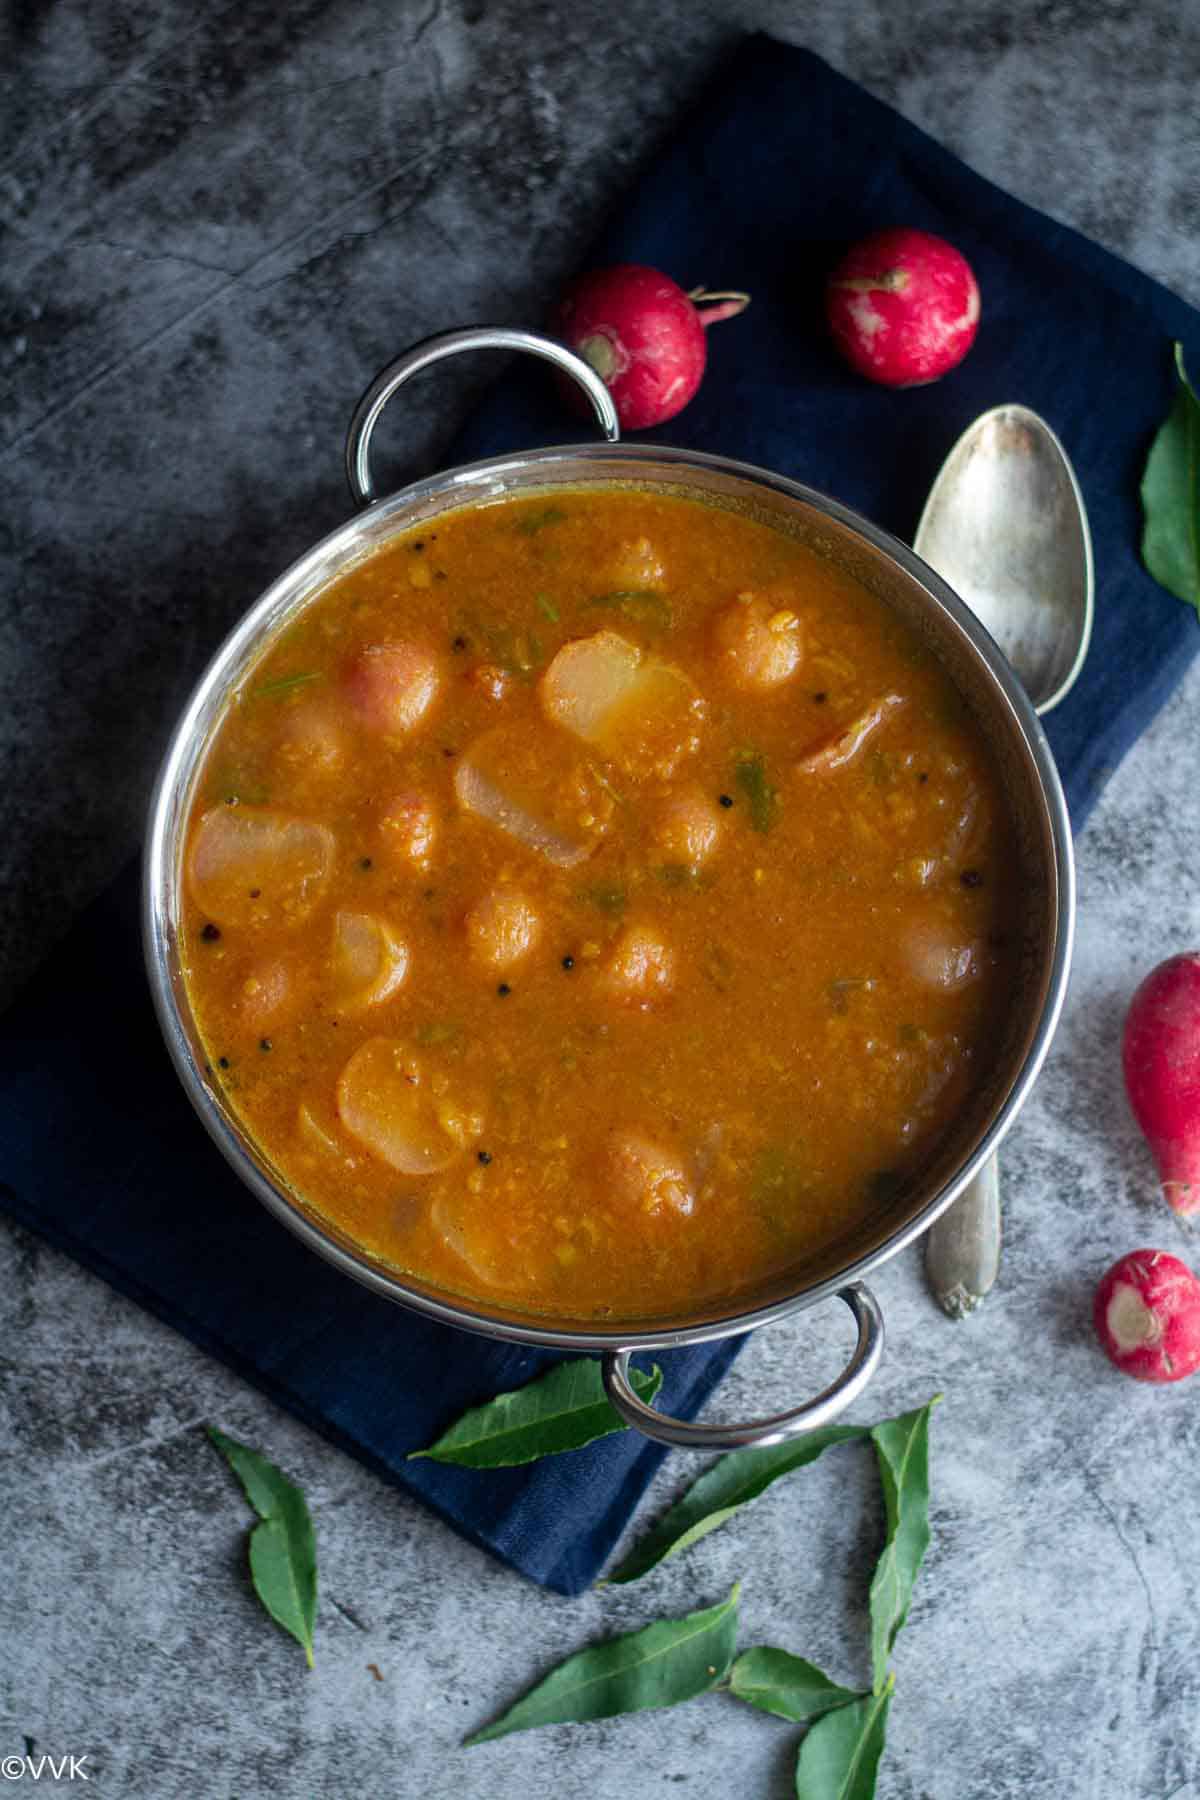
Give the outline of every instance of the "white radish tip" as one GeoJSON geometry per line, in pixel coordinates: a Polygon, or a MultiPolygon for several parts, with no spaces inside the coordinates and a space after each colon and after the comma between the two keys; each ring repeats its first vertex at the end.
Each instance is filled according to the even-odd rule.
{"type": "Polygon", "coordinates": [[[1195,1193],[1195,1183],[1171,1179],[1161,1181],[1161,1186],[1164,1197],[1185,1227],[1190,1230],[1194,1226],[1196,1215],[1200,1210],[1200,1194],[1195,1193]]]}
{"type": "Polygon", "coordinates": [[[1159,1344],[1163,1336],[1163,1325],[1161,1320],[1145,1303],[1136,1289],[1131,1284],[1118,1282],[1114,1287],[1105,1314],[1105,1324],[1114,1345],[1120,1353],[1127,1354],[1159,1344]]]}

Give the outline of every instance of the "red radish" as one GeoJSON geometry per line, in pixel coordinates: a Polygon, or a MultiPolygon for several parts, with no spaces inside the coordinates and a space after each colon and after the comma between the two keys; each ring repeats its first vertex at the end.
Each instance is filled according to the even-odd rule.
{"type": "MultiPolygon", "coordinates": [[[[558,325],[565,342],[588,361],[609,387],[623,428],[635,430],[661,424],[681,411],[699,388],[707,362],[706,327],[743,312],[750,296],[740,293],[709,294],[700,289],[688,293],[660,271],[643,265],[624,264],[584,274],[566,291],[558,310],[558,325]]],[[[578,408],[583,400],[578,389],[564,380],[564,389],[578,408]]]]}
{"type": "Polygon", "coordinates": [[[971,268],[959,251],[941,237],[915,229],[897,228],[876,233],[854,245],[829,278],[825,297],[827,321],[838,348],[856,371],[885,386],[906,387],[929,383],[947,373],[965,357],[976,335],[980,313],[980,293],[971,268]]]}
{"type": "Polygon", "coordinates": [[[1187,952],[1168,959],[1146,976],[1132,998],[1125,1020],[1122,1049],[1125,1085],[1133,1111],[1154,1156],[1165,1197],[1175,1211],[1187,1217],[1200,1212],[1200,952],[1187,952]]]}
{"type": "Polygon", "coordinates": [[[1200,1368],[1200,1281],[1183,1262],[1166,1252],[1143,1248],[1120,1258],[1103,1277],[1094,1296],[1094,1323],[1103,1348],[1118,1369],[1136,1379],[1153,1383],[1167,1383],[1184,1379],[1200,1368]]]}
{"type": "Polygon", "coordinates": [[[369,644],[354,653],[343,669],[343,691],[361,722],[375,733],[400,738],[412,731],[425,715],[436,696],[440,679],[437,657],[429,647],[403,638],[376,644],[369,644]]]}

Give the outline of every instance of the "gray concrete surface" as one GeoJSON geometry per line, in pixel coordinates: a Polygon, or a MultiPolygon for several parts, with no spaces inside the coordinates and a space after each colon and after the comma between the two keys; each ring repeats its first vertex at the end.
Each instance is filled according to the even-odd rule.
{"type": "MultiPolygon", "coordinates": [[[[829,6],[759,0],[632,0],[624,7],[304,0],[294,5],[13,0],[0,23],[0,595],[0,988],[10,991],[136,842],[152,769],[170,719],[211,644],[269,577],[345,511],[338,456],[347,407],[367,375],[403,342],[462,318],[528,319],[579,254],[599,214],[741,30],[762,27],[814,48],[1013,191],[1082,228],[1200,303],[1198,14],[1173,0],[829,6]]],[[[518,1737],[464,1753],[458,1741],[566,1653],[599,1635],[713,1600],[744,1579],[744,1642],[780,1642],[852,1681],[865,1675],[863,1605],[882,1515],[867,1454],[831,1455],[644,1585],[565,1602],[504,1571],[106,1287],[24,1233],[0,1223],[0,1754],[86,1755],[92,1792],[132,1797],[488,1796],[786,1796],[796,1732],[717,1696],[671,1712],[518,1737]],[[317,1519],[323,1586],[315,1674],[259,1614],[241,1575],[244,1511],[200,1431],[207,1419],[261,1446],[305,1485],[317,1519]]],[[[1113,781],[1081,842],[1078,969],[1056,1050],[1007,1152],[1008,1244],[1003,1283],[978,1321],[956,1328],[932,1311],[912,1256],[889,1265],[877,1282],[891,1330],[889,1358],[860,1418],[946,1393],[934,1430],[934,1545],[897,1658],[898,1690],[880,1793],[887,1800],[1164,1800],[1200,1795],[1200,1644],[1194,1502],[1200,1423],[1194,1390],[1142,1391],[1111,1373],[1090,1344],[1091,1284],[1116,1253],[1145,1241],[1190,1254],[1156,1197],[1152,1168],[1119,1094],[1118,1023],[1140,971],[1200,936],[1200,793],[1195,780],[1199,668],[1113,781]]],[[[781,1406],[833,1361],[825,1321],[806,1318],[759,1335],[722,1391],[722,1410],[781,1406]]],[[[387,426],[397,468],[430,463],[486,368],[429,383],[422,408],[387,426]]],[[[689,1479],[682,1455],[666,1464],[640,1522],[689,1479]]]]}

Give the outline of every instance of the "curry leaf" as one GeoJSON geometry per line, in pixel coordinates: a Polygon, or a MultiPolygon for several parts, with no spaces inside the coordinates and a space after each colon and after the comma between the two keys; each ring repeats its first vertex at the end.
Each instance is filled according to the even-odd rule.
{"type": "Polygon", "coordinates": [[[262,1455],[210,1426],[207,1433],[235,1472],[261,1522],[252,1529],[249,1541],[249,1563],[254,1587],[264,1607],[280,1626],[294,1636],[304,1649],[309,1667],[313,1667],[313,1633],[317,1593],[316,1544],[311,1518],[302,1492],[262,1455]]]}
{"type": "Polygon", "coordinates": [[[255,697],[281,697],[321,679],[322,675],[320,671],[308,671],[274,679],[254,689],[255,697]]]}
{"type": "Polygon", "coordinates": [[[784,1650],[767,1647],[756,1647],[740,1653],[730,1672],[730,1691],[735,1697],[777,1716],[799,1723],[862,1699],[864,1691],[847,1689],[834,1683],[813,1664],[784,1650]]]}
{"type": "Polygon", "coordinates": [[[509,627],[496,627],[481,634],[493,659],[505,672],[528,682],[544,660],[544,651],[540,638],[534,632],[518,632],[509,627]]]}
{"type": "MultiPolygon", "coordinates": [[[[543,1456],[579,1449],[605,1435],[626,1428],[604,1393],[599,1362],[582,1357],[559,1364],[521,1388],[503,1394],[467,1412],[429,1448],[411,1455],[477,1469],[508,1467],[531,1462],[543,1456]]],[[[656,1365],[650,1373],[631,1371],[635,1392],[649,1404],[661,1388],[662,1372],[656,1365]]]]}
{"type": "Polygon", "coordinates": [[[654,871],[659,880],[667,887],[698,892],[708,890],[714,885],[716,878],[711,871],[689,865],[676,863],[658,866],[654,871]]]}
{"type": "Polygon", "coordinates": [[[607,1641],[568,1658],[494,1723],[464,1740],[468,1746],[532,1727],[569,1721],[591,1720],[677,1704],[716,1687],[728,1674],[735,1650],[740,1584],[735,1584],[726,1602],[678,1619],[658,1620],[637,1631],[607,1641]]]}
{"type": "Polygon", "coordinates": [[[870,1591],[870,1605],[875,1693],[880,1694],[887,1678],[888,1659],[898,1633],[906,1619],[917,1574],[930,1538],[929,1517],[928,1437],[931,1412],[942,1396],[936,1394],[924,1407],[872,1427],[871,1436],[877,1452],[885,1502],[887,1529],[886,1544],[877,1564],[870,1591]]]}
{"type": "Polygon", "coordinates": [[[578,891],[578,897],[594,906],[602,912],[612,917],[620,917],[624,912],[628,902],[627,890],[614,884],[598,883],[578,891]]]}
{"type": "Polygon", "coordinates": [[[455,609],[451,622],[456,644],[461,640],[463,648],[476,647],[485,657],[509,675],[526,682],[531,682],[544,659],[544,645],[536,632],[520,630],[511,625],[494,623],[467,606],[455,609]]]}
{"type": "Polygon", "coordinates": [[[741,1507],[761,1495],[774,1481],[815,1460],[831,1445],[867,1437],[868,1426],[830,1426],[789,1442],[768,1448],[730,1452],[705,1471],[680,1500],[607,1579],[608,1583],[625,1583],[639,1578],[659,1563],[695,1543],[732,1517],[741,1507]]]}
{"type": "Polygon", "coordinates": [[[1178,386],[1170,413],[1154,439],[1144,471],[1141,494],[1145,522],[1142,543],[1142,561],[1155,580],[1200,613],[1200,400],[1188,379],[1181,344],[1174,345],[1178,386]]]}
{"type": "Polygon", "coordinates": [[[773,787],[768,780],[764,761],[761,755],[751,752],[742,752],[738,757],[735,766],[735,781],[748,800],[751,822],[755,830],[764,834],[769,832],[775,820],[779,802],[778,790],[773,787]]]}
{"type": "Polygon", "coordinates": [[[589,606],[615,609],[635,623],[663,630],[669,630],[673,623],[673,612],[669,602],[655,590],[643,589],[624,589],[591,596],[589,606]]]}
{"type": "Polygon", "coordinates": [[[565,522],[568,516],[565,509],[552,504],[535,511],[526,511],[516,520],[515,529],[520,535],[531,536],[550,526],[565,522]]]}
{"type": "Polygon", "coordinates": [[[883,1693],[869,1695],[818,1720],[806,1734],[801,1746],[796,1771],[796,1800],[874,1800],[878,1764],[884,1747],[887,1721],[895,1678],[890,1676],[883,1693]]]}

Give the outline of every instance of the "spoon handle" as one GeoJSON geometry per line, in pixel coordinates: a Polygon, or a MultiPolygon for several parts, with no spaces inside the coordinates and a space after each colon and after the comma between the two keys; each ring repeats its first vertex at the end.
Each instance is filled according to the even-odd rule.
{"type": "Polygon", "coordinates": [[[926,1236],[925,1263],[926,1277],[936,1301],[952,1319],[962,1319],[974,1310],[986,1296],[996,1280],[1000,1264],[1001,1229],[998,1161],[994,1155],[941,1217],[933,1225],[926,1236]]]}

